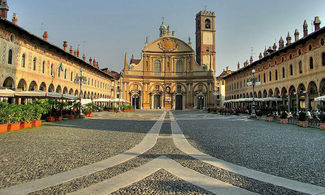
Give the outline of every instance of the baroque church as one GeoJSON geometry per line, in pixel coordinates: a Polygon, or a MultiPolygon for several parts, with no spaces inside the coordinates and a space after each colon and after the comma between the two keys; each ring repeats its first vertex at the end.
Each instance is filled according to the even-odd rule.
{"type": "Polygon", "coordinates": [[[215,106],[217,99],[218,88],[216,87],[215,68],[215,16],[214,12],[201,11],[196,16],[196,52],[192,47],[191,39],[189,38],[188,43],[175,37],[174,31],[171,32],[169,27],[163,21],[159,29],[160,33],[160,37],[152,42],[148,43],[148,38],[146,38],[145,46],[142,52],[141,59],[136,59],[132,58],[128,64],[126,55],[124,64],[123,97],[130,102],[137,109],[171,109],[175,110],[194,109],[203,109],[215,106]]]}

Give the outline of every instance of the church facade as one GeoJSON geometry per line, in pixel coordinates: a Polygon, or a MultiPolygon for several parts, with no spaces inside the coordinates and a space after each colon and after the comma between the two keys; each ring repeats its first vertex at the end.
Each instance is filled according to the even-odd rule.
{"type": "Polygon", "coordinates": [[[130,102],[137,109],[172,109],[176,110],[193,109],[202,109],[215,106],[217,89],[215,85],[215,14],[212,12],[201,11],[196,16],[196,52],[192,47],[191,38],[187,43],[175,37],[174,34],[163,21],[160,27],[160,37],[149,44],[147,37],[142,54],[141,59],[131,59],[129,65],[125,56],[123,85],[124,83],[123,97],[130,102]]]}

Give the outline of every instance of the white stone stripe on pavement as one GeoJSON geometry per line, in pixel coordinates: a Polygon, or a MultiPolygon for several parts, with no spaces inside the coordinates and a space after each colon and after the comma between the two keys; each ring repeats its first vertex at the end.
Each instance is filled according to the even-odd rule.
{"type": "Polygon", "coordinates": [[[171,122],[171,126],[173,139],[175,146],[183,152],[196,159],[222,169],[247,177],[267,183],[293,190],[304,193],[316,195],[320,194],[325,193],[325,188],[323,187],[301,182],[280,177],[258,171],[230,163],[220,159],[211,156],[200,151],[195,148],[190,144],[189,144],[179,126],[171,112],[169,112],[171,122]]]}
{"type": "Polygon", "coordinates": [[[12,195],[21,194],[26,194],[44,189],[49,187],[54,186],[88,175],[117,165],[132,159],[144,153],[155,145],[157,141],[160,130],[166,114],[166,112],[164,112],[139,144],[127,151],[123,153],[95,163],[60,173],[39,179],[26,183],[16,185],[8,188],[0,189],[0,194],[8,194],[12,195]]]}
{"type": "Polygon", "coordinates": [[[222,195],[251,195],[256,194],[232,185],[204,175],[197,172],[188,168],[184,167],[175,161],[171,159],[164,156],[161,156],[141,166],[99,183],[75,192],[71,193],[72,195],[76,194],[81,195],[89,195],[93,194],[100,195],[105,195],[113,192],[137,182],[142,180],[146,177],[152,174],[161,169],[163,169],[187,182],[200,187],[206,190],[215,194],[222,195]]]}

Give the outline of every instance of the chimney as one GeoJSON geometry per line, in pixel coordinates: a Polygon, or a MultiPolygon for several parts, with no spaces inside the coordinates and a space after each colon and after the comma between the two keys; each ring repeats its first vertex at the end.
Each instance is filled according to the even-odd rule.
{"type": "Polygon", "coordinates": [[[260,51],[259,58],[260,59],[264,58],[263,57],[261,52],[260,51]]]}
{"type": "Polygon", "coordinates": [[[304,37],[308,36],[308,25],[306,21],[307,20],[304,20],[303,29],[303,31],[304,37]]]}
{"type": "Polygon", "coordinates": [[[240,63],[238,62],[237,66],[237,70],[241,69],[240,68],[240,63]]]}
{"type": "Polygon", "coordinates": [[[321,28],[320,27],[321,22],[318,16],[316,16],[314,22],[315,31],[317,31],[321,28]]]}
{"type": "Polygon", "coordinates": [[[275,52],[277,50],[277,46],[275,42],[273,46],[273,51],[275,52]]]}
{"type": "Polygon", "coordinates": [[[226,69],[227,73],[229,70],[229,66],[227,66],[226,69]]]}
{"type": "Polygon", "coordinates": [[[96,67],[99,68],[99,62],[96,62],[96,67]]]}
{"type": "Polygon", "coordinates": [[[43,40],[48,41],[48,32],[46,30],[43,35],[43,40]]]}
{"type": "Polygon", "coordinates": [[[0,0],[0,18],[7,19],[7,12],[9,11],[9,7],[7,3],[7,0],[0,0]]]}
{"type": "Polygon", "coordinates": [[[93,61],[93,65],[95,68],[96,64],[96,61],[94,57],[93,61]]]}
{"type": "Polygon", "coordinates": [[[254,63],[253,62],[253,57],[251,55],[250,60],[250,64],[254,63]]]}
{"type": "Polygon", "coordinates": [[[77,56],[79,59],[80,55],[79,46],[77,49],[77,56]]]}
{"type": "Polygon", "coordinates": [[[63,48],[65,52],[67,51],[67,47],[68,47],[67,41],[63,41],[63,48]]]}
{"type": "Polygon", "coordinates": [[[70,46],[70,51],[69,52],[72,56],[73,52],[73,48],[74,47],[70,46]]]}
{"type": "Polygon", "coordinates": [[[77,54],[76,50],[73,50],[75,51],[73,52],[75,57],[77,54]]]}
{"type": "Polygon", "coordinates": [[[298,41],[299,39],[299,33],[298,29],[296,29],[294,34],[295,38],[295,41],[298,41]]]}
{"type": "Polygon", "coordinates": [[[91,66],[92,64],[92,58],[90,56],[89,63],[91,66]]]}
{"type": "Polygon", "coordinates": [[[82,57],[83,61],[86,61],[86,57],[84,53],[82,57]]]}
{"type": "Polygon", "coordinates": [[[18,21],[17,15],[18,14],[14,13],[12,19],[12,23],[16,25],[17,25],[18,21]]]}
{"type": "Polygon", "coordinates": [[[282,37],[281,37],[279,41],[279,49],[280,49],[284,48],[284,41],[282,37]]]}
{"type": "Polygon", "coordinates": [[[286,38],[287,44],[286,42],[286,46],[290,45],[291,43],[291,38],[289,32],[288,33],[288,34],[286,38]]]}
{"type": "Polygon", "coordinates": [[[268,52],[267,54],[266,48],[265,48],[263,53],[264,57],[267,56],[268,52]]]}

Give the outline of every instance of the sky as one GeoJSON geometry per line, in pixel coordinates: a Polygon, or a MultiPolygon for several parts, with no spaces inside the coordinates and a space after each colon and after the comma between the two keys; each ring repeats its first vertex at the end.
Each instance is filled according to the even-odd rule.
{"type": "Polygon", "coordinates": [[[325,22],[325,0],[191,0],[8,0],[9,8],[8,18],[10,21],[14,12],[18,14],[18,25],[41,38],[44,31],[48,31],[50,42],[62,48],[65,40],[75,48],[79,46],[82,54],[96,59],[99,63],[100,68],[108,68],[115,71],[120,72],[123,67],[125,52],[130,60],[132,53],[135,58],[141,58],[141,54],[145,41],[145,37],[149,36],[149,43],[159,38],[159,27],[164,16],[165,23],[174,31],[176,37],[188,43],[188,37],[191,37],[195,49],[195,14],[205,10],[215,12],[216,18],[216,75],[220,74],[228,65],[231,70],[236,70],[238,61],[243,67],[243,62],[253,56],[255,61],[258,57],[259,53],[276,42],[277,44],[282,35],[284,39],[289,31],[293,39],[294,30],[298,28],[301,38],[303,21],[307,19],[310,33],[313,27],[311,23],[315,16],[319,16],[321,21],[325,22]]]}

